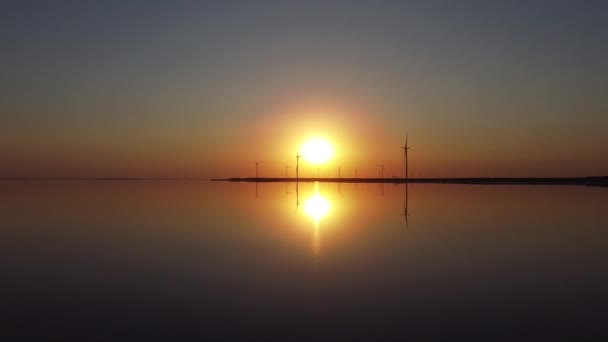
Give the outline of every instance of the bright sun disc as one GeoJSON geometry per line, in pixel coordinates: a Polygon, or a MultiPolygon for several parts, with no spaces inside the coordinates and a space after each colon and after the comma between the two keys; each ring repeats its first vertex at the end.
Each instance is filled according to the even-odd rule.
{"type": "Polygon", "coordinates": [[[324,139],[318,138],[312,138],[306,141],[302,147],[302,154],[305,160],[309,162],[314,164],[318,164],[323,163],[331,159],[333,155],[334,151],[332,145],[324,139]]]}

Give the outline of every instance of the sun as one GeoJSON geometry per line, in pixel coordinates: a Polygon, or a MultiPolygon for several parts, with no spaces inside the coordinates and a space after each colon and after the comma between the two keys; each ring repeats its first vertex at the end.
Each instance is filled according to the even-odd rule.
{"type": "Polygon", "coordinates": [[[314,137],[307,140],[303,145],[301,150],[303,158],[307,161],[313,164],[320,164],[328,161],[332,158],[334,154],[334,150],[332,145],[326,140],[322,138],[314,137]]]}

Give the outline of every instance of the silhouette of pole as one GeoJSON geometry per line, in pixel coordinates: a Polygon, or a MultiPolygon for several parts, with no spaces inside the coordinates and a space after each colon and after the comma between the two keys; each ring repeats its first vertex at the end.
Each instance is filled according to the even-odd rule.
{"type": "Polygon", "coordinates": [[[381,178],[384,179],[384,165],[382,164],[380,164],[376,166],[380,167],[381,171],[381,178]]]}
{"type": "Polygon", "coordinates": [[[408,177],[408,150],[411,148],[407,146],[408,139],[408,135],[406,135],[406,140],[404,146],[400,147],[404,150],[404,154],[405,172],[405,178],[407,181],[408,177]]]}
{"type": "Polygon", "coordinates": [[[339,164],[338,169],[338,178],[341,178],[341,167],[339,164]]]}
{"type": "Polygon", "coordinates": [[[258,165],[263,163],[261,162],[257,162],[255,163],[256,167],[256,181],[258,177],[258,165]]]}
{"type": "Polygon", "coordinates": [[[285,179],[289,178],[288,177],[288,170],[289,166],[287,165],[285,165],[285,179]]]}
{"type": "Polygon", "coordinates": [[[299,179],[299,159],[303,156],[300,156],[297,152],[296,157],[296,179],[299,179]]]}

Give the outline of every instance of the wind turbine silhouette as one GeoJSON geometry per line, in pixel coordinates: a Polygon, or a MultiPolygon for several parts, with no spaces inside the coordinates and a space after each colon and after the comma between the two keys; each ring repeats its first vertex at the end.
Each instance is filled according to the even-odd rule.
{"type": "Polygon", "coordinates": [[[406,138],[404,146],[399,147],[402,148],[404,150],[404,154],[405,172],[405,178],[407,181],[408,177],[408,157],[407,159],[408,154],[409,153],[407,153],[410,148],[407,144],[408,140],[408,136],[406,133],[406,138]]]}
{"type": "Polygon", "coordinates": [[[302,156],[297,152],[296,155],[296,179],[299,179],[299,160],[302,156]]]}
{"type": "Polygon", "coordinates": [[[256,181],[258,178],[258,165],[263,164],[262,162],[257,162],[255,163],[256,167],[256,181]]]}
{"type": "MultiPolygon", "coordinates": [[[[384,166],[383,164],[379,164],[378,167],[380,167],[381,171],[381,178],[384,179],[384,166]]],[[[384,182],[380,182],[381,195],[383,196],[384,194],[383,188],[384,184],[384,182]]]]}
{"type": "Polygon", "coordinates": [[[255,187],[256,197],[260,197],[258,191],[258,166],[263,163],[261,162],[256,162],[255,164],[256,168],[255,181],[255,187]]]}
{"type": "Polygon", "coordinates": [[[378,164],[380,165],[376,165],[381,168],[381,178],[384,178],[384,165],[382,164],[378,164]]]}

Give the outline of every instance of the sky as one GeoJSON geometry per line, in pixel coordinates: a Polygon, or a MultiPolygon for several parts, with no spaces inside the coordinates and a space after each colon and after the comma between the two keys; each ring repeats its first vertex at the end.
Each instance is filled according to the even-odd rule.
{"type": "Polygon", "coordinates": [[[300,164],[300,176],[335,176],[340,164],[343,176],[377,176],[377,164],[384,164],[386,176],[403,176],[403,142],[408,135],[410,177],[516,176],[587,176],[608,175],[608,38],[608,3],[604,1],[91,1],[2,1],[0,26],[0,177],[242,177],[255,175],[255,163],[260,161],[260,176],[283,176],[286,165],[295,170],[295,155],[308,137],[319,136],[329,140],[336,150],[333,159],[323,165],[300,164]]]}

